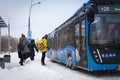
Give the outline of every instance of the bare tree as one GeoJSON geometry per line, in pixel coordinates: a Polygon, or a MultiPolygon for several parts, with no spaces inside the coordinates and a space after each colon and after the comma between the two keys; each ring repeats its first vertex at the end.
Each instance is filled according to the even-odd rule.
{"type": "MultiPolygon", "coordinates": [[[[2,36],[1,39],[1,50],[4,51],[8,51],[8,36],[2,36]]],[[[16,38],[14,38],[10,36],[10,51],[14,51],[13,52],[17,50],[18,39],[16,38]]]]}

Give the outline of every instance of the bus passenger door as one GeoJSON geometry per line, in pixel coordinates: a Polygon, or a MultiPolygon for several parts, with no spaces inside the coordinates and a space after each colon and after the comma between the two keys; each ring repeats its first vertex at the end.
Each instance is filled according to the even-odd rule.
{"type": "Polygon", "coordinates": [[[82,20],[76,24],[75,27],[75,33],[76,47],[76,58],[77,66],[80,66],[86,68],[87,66],[87,61],[86,48],[85,44],[86,40],[85,41],[86,36],[85,31],[85,20],[82,20]]]}

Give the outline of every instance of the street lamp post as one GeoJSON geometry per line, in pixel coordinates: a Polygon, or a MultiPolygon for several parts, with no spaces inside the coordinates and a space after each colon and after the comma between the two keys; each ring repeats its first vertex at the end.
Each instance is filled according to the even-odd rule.
{"type": "Polygon", "coordinates": [[[32,7],[38,4],[41,4],[41,2],[39,2],[32,4],[33,0],[31,0],[31,5],[29,9],[29,13],[28,22],[28,38],[27,36],[28,40],[31,40],[32,36],[32,32],[30,28],[31,24],[30,25],[31,21],[30,23],[31,15],[31,13],[32,7]]]}
{"type": "Polygon", "coordinates": [[[10,56],[10,20],[12,19],[9,19],[8,22],[8,53],[10,56]]]}

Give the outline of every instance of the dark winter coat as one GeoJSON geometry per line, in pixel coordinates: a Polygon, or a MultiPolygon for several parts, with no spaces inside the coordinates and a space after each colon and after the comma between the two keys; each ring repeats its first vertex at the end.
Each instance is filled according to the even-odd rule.
{"type": "Polygon", "coordinates": [[[31,41],[28,46],[30,50],[30,54],[33,56],[35,56],[35,49],[38,53],[38,49],[37,48],[34,40],[31,40],[31,41]]]}
{"type": "Polygon", "coordinates": [[[29,42],[28,42],[27,38],[25,38],[21,37],[19,40],[19,44],[22,40],[23,42],[24,48],[25,49],[21,50],[21,54],[27,53],[31,52],[30,51],[28,47],[29,42]]]}

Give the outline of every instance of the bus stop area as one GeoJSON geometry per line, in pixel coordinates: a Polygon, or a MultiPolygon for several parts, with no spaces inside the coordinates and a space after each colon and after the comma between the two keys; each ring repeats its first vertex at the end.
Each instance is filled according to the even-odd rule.
{"type": "MultiPolygon", "coordinates": [[[[8,26],[9,27],[10,26],[6,24],[4,20],[3,20],[1,16],[0,17],[0,66],[3,70],[5,67],[5,62],[10,63],[10,50],[8,50],[8,55],[7,53],[6,55],[3,51],[2,53],[1,46],[2,48],[1,42],[2,44],[1,37],[1,30],[2,28],[6,28],[7,29],[8,28],[8,32],[9,33],[9,30],[8,26]]],[[[9,34],[8,34],[8,49],[9,49],[10,42],[9,38],[10,34],[9,34]]]]}

